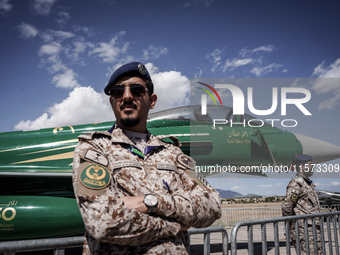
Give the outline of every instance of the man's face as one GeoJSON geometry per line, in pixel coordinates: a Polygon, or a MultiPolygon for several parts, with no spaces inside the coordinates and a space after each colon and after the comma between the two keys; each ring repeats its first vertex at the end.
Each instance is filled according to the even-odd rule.
{"type": "Polygon", "coordinates": [[[136,91],[144,91],[139,89],[137,84],[141,85],[146,88],[146,84],[141,78],[137,77],[124,77],[119,80],[116,83],[111,89],[115,89],[115,86],[120,86],[119,88],[121,93],[116,93],[123,95],[114,97],[111,94],[110,101],[119,126],[128,130],[139,132],[146,132],[146,123],[149,109],[153,109],[155,105],[157,98],[155,94],[150,95],[146,89],[145,94],[133,93],[136,91]]]}
{"type": "Polygon", "coordinates": [[[301,165],[301,169],[302,168],[304,169],[300,170],[304,173],[305,177],[309,177],[313,175],[313,170],[312,161],[310,161],[306,162],[307,163],[301,165]]]}

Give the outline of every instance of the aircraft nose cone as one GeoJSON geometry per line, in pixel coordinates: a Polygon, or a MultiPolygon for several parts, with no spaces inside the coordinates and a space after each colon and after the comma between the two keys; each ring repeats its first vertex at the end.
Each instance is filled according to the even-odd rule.
{"type": "Polygon", "coordinates": [[[296,137],[300,142],[303,148],[303,154],[305,154],[309,155],[313,157],[313,163],[319,163],[328,161],[340,158],[340,146],[339,146],[313,138],[299,134],[294,134],[296,137]]]}

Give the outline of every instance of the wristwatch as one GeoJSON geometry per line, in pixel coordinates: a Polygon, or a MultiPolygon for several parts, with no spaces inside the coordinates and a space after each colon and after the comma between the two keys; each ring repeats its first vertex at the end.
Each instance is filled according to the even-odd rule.
{"type": "Polygon", "coordinates": [[[146,194],[143,201],[146,206],[148,210],[148,213],[154,213],[156,210],[158,203],[158,199],[156,195],[152,194],[146,194]]]}

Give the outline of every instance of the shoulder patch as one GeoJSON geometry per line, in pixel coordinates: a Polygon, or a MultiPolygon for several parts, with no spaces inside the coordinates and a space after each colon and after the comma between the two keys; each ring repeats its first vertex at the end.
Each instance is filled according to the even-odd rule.
{"type": "Polygon", "coordinates": [[[294,193],[292,193],[292,195],[290,197],[291,202],[295,203],[298,199],[298,195],[294,193]]]}
{"type": "Polygon", "coordinates": [[[178,155],[177,158],[178,163],[180,163],[183,167],[188,168],[194,171],[195,171],[195,167],[196,163],[192,158],[183,153],[182,153],[178,155]]]}
{"type": "Polygon", "coordinates": [[[84,158],[107,167],[108,165],[108,160],[105,156],[98,152],[90,149],[85,153],[84,158]]]}
{"type": "Polygon", "coordinates": [[[109,184],[111,180],[111,176],[110,173],[107,168],[97,164],[91,164],[89,165],[88,165],[81,171],[80,176],[80,181],[82,185],[90,189],[102,189],[106,188],[109,184]]]}
{"type": "Polygon", "coordinates": [[[102,132],[96,131],[92,131],[94,132],[86,132],[82,134],[79,136],[78,137],[79,140],[92,140],[92,139],[100,137],[100,136],[105,137],[111,138],[111,134],[110,133],[106,131],[102,132]]]}
{"type": "Polygon", "coordinates": [[[157,135],[156,137],[161,140],[164,139],[168,138],[172,140],[174,144],[175,145],[179,147],[181,146],[181,143],[180,143],[178,138],[174,136],[164,135],[157,135]]]}

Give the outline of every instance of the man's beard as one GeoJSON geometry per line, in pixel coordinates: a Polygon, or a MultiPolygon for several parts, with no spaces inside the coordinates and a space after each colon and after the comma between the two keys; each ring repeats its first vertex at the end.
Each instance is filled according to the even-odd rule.
{"type": "Polygon", "coordinates": [[[129,118],[123,119],[122,117],[120,121],[122,126],[125,127],[132,127],[136,126],[140,123],[140,119],[137,117],[138,118],[133,118],[127,117],[129,118]]]}

